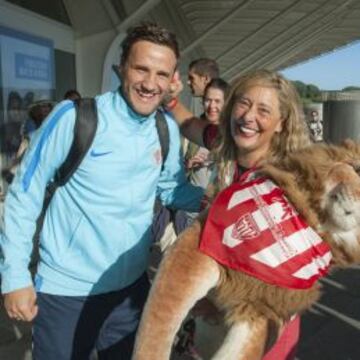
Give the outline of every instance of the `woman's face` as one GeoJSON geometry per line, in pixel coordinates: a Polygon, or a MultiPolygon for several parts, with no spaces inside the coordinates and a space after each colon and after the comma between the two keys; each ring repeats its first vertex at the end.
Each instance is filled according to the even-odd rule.
{"type": "Polygon", "coordinates": [[[281,132],[282,128],[282,121],[280,111],[280,105],[277,93],[275,89],[267,87],[253,86],[247,90],[235,100],[231,115],[231,133],[238,149],[238,153],[240,157],[245,156],[249,157],[251,162],[255,163],[267,154],[270,148],[272,139],[275,133],[281,132]]]}
{"type": "Polygon", "coordinates": [[[203,101],[205,115],[208,121],[213,124],[217,124],[219,123],[220,115],[222,109],[224,105],[224,94],[222,90],[215,88],[210,88],[212,87],[208,88],[204,96],[203,101]]]}

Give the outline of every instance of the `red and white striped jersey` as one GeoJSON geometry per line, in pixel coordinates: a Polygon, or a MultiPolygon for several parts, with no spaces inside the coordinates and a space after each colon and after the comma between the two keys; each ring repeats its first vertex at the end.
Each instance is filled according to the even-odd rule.
{"type": "Polygon", "coordinates": [[[200,243],[200,250],[213,258],[221,264],[235,270],[242,271],[267,283],[289,288],[302,289],[311,287],[316,280],[327,273],[331,259],[330,248],[312,228],[308,226],[304,220],[286,198],[283,191],[269,179],[264,177],[254,177],[256,171],[252,170],[242,176],[239,183],[235,183],[218,194],[210,209],[200,243]]]}

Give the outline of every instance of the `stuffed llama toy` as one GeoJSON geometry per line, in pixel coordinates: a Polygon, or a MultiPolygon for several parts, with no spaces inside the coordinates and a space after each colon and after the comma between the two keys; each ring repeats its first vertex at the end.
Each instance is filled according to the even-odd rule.
{"type": "Polygon", "coordinates": [[[186,229],[166,254],[160,266],[144,310],[136,341],[133,360],[168,360],[176,333],[185,317],[198,300],[208,295],[224,314],[228,333],[212,360],[259,360],[275,341],[281,326],[293,316],[308,309],[320,297],[320,287],[318,279],[326,274],[331,266],[345,266],[360,262],[360,178],[358,174],[360,167],[360,145],[346,140],[342,145],[313,145],[280,161],[268,164],[245,174],[241,182],[232,185],[218,194],[209,210],[200,215],[193,225],[186,229]]]}

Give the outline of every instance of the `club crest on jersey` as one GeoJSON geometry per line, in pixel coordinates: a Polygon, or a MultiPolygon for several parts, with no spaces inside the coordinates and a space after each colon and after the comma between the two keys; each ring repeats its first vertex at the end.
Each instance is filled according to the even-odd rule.
{"type": "Polygon", "coordinates": [[[160,166],[162,162],[162,157],[161,150],[160,148],[158,149],[153,153],[153,157],[155,165],[160,166]]]}
{"type": "Polygon", "coordinates": [[[233,238],[240,240],[249,240],[257,237],[260,235],[260,231],[258,227],[251,214],[247,213],[239,217],[234,226],[231,234],[233,238]]]}

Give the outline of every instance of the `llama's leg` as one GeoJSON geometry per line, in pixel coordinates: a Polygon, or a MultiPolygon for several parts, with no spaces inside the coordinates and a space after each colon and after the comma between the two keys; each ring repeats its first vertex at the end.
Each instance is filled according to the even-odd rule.
{"type": "Polygon", "coordinates": [[[136,341],[133,360],[165,360],[169,359],[174,338],[184,318],[197,301],[206,295],[211,288],[215,287],[219,279],[219,268],[215,261],[197,250],[200,233],[200,224],[197,223],[185,231],[178,241],[165,257],[157,274],[144,310],[136,341]]]}
{"type": "Polygon", "coordinates": [[[262,318],[259,318],[254,320],[238,322],[232,325],[227,334],[222,345],[213,357],[212,360],[260,360],[264,353],[268,331],[268,323],[266,319],[262,318]]]}

